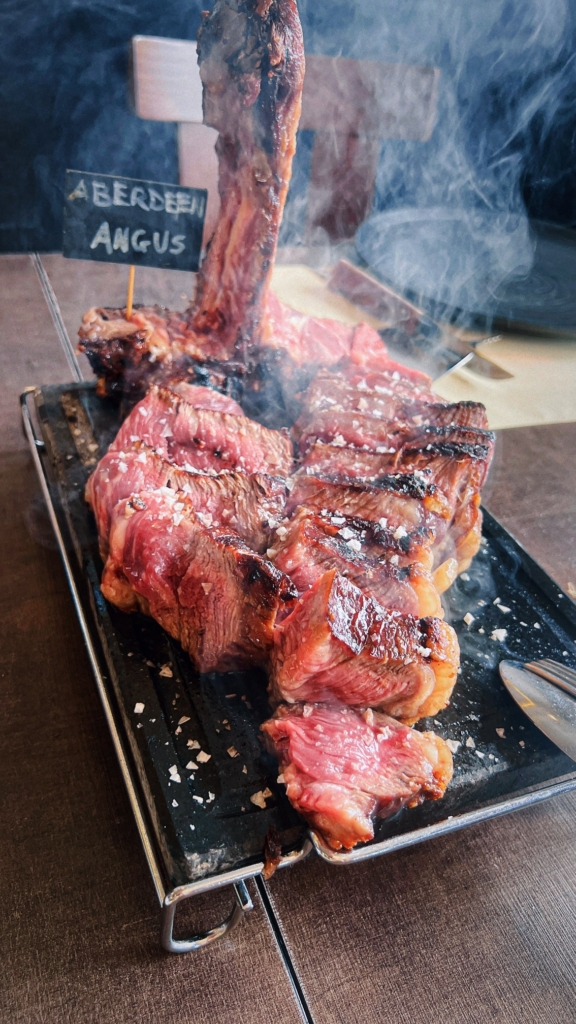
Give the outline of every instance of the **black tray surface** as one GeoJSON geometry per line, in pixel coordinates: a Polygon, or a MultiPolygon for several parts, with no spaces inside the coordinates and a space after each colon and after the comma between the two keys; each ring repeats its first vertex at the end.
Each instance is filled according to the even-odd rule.
{"type": "MultiPolygon", "coordinates": [[[[265,673],[259,671],[198,675],[184,651],[151,618],[121,613],[103,599],[99,584],[102,569],[94,519],[82,497],[86,478],[117,432],[121,417],[117,404],[97,396],[93,383],[42,387],[36,394],[37,410],[68,538],[76,553],[86,618],[95,625],[105,663],[104,673],[121,717],[150,820],[170,884],[180,885],[262,860],[266,835],[271,827],[280,835],[284,852],[301,846],[306,827],[287,801],[283,786],[277,783],[278,766],[262,745],[260,725],[270,714],[265,673]],[[197,761],[200,749],[210,760],[197,761]],[[199,770],[185,768],[191,760],[199,770]]],[[[493,518],[486,513],[482,546],[468,573],[462,574],[444,597],[446,616],[458,632],[462,661],[458,683],[449,707],[436,718],[420,721],[417,728],[434,730],[454,745],[455,775],[444,799],[400,814],[376,825],[375,842],[418,830],[442,820],[573,774],[576,768],[520,711],[499,680],[498,663],[502,658],[537,659],[546,657],[576,666],[576,625],[572,603],[493,518]],[[475,618],[469,626],[463,621],[468,612],[475,618]]]]}

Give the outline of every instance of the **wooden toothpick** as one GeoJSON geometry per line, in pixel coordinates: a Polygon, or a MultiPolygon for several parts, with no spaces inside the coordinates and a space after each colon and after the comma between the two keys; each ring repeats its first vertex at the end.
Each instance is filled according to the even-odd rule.
{"type": "Polygon", "coordinates": [[[133,303],[135,272],[135,266],[130,264],[128,282],[126,306],[126,319],[128,320],[132,317],[133,303]]]}

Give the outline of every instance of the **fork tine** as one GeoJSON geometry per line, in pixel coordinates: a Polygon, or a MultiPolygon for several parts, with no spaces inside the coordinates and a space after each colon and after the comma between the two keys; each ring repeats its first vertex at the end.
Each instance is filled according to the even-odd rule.
{"type": "Polygon", "coordinates": [[[551,659],[543,659],[536,663],[546,668],[563,678],[575,684],[576,684],[576,670],[575,670],[568,666],[557,662],[551,659]]]}
{"type": "Polygon", "coordinates": [[[543,659],[539,661],[525,663],[525,667],[570,693],[572,696],[576,696],[576,671],[564,665],[559,664],[551,659],[543,659]]]}

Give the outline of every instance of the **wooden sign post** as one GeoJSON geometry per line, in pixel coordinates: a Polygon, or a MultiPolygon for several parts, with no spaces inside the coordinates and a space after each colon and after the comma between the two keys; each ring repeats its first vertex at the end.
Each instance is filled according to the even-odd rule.
{"type": "Polygon", "coordinates": [[[126,319],[132,316],[135,273],[136,266],[143,266],[196,272],[199,268],[207,195],[206,190],[136,179],[68,170],[66,175],[64,214],[63,255],[68,258],[82,259],[127,264],[129,269],[126,309],[126,319]]]}

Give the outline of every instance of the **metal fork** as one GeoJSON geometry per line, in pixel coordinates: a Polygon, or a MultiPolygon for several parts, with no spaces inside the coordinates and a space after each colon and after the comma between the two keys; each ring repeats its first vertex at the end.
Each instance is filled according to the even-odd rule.
{"type": "Polygon", "coordinates": [[[525,663],[525,668],[560,687],[571,695],[576,697],[576,670],[550,659],[544,659],[539,661],[525,663]]]}

